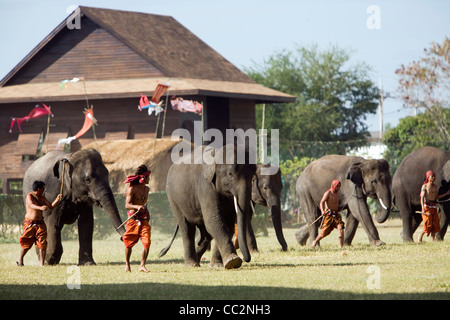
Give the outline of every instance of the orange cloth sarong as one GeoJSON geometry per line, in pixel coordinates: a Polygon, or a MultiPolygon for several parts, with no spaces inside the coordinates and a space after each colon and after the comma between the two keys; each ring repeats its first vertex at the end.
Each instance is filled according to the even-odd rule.
{"type": "Polygon", "coordinates": [[[340,225],[341,225],[343,229],[345,226],[340,214],[337,212],[329,211],[329,213],[325,214],[323,220],[321,227],[321,234],[322,238],[330,234],[332,230],[336,228],[340,225]]]}
{"type": "Polygon", "coordinates": [[[47,229],[44,220],[34,221],[28,220],[24,220],[23,230],[23,234],[18,241],[23,249],[30,249],[34,243],[38,248],[43,250],[47,250],[47,229]]]}
{"type": "MultiPolygon", "coordinates": [[[[131,219],[127,221],[126,227],[126,231],[122,238],[126,248],[131,248],[137,243],[140,238],[144,248],[149,248],[151,243],[151,227],[149,224],[149,214],[147,209],[145,212],[137,214],[136,216],[131,219]]],[[[134,211],[129,211],[128,216],[134,215],[134,211]]]]}
{"type": "Polygon", "coordinates": [[[424,205],[424,212],[431,214],[429,215],[422,214],[422,218],[424,223],[424,232],[429,236],[431,232],[432,233],[436,233],[440,231],[440,226],[436,203],[434,202],[427,201],[424,205]]]}

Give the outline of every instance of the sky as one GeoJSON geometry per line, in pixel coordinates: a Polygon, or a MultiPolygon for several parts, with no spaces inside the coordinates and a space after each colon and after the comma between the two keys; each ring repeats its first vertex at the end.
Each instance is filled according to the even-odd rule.
{"type": "MultiPolygon", "coordinates": [[[[46,36],[62,21],[66,19],[73,6],[79,5],[166,15],[173,17],[237,67],[243,69],[256,66],[275,53],[284,49],[293,50],[297,47],[317,44],[321,50],[334,45],[352,52],[349,63],[355,64],[363,62],[371,67],[370,77],[378,85],[382,84],[384,91],[396,97],[398,78],[394,70],[424,56],[423,50],[433,41],[442,42],[446,36],[450,36],[450,0],[427,0],[423,1],[403,0],[318,0],[314,1],[292,0],[229,0],[225,1],[207,0],[121,0],[92,0],[88,1],[74,0],[0,0],[0,76],[0,80],[13,68],[46,36]]],[[[401,101],[395,98],[385,98],[383,108],[383,123],[395,127],[400,119],[412,114],[411,109],[405,109],[401,101]]],[[[366,121],[369,131],[380,131],[380,112],[376,114],[368,116],[366,121]]]]}

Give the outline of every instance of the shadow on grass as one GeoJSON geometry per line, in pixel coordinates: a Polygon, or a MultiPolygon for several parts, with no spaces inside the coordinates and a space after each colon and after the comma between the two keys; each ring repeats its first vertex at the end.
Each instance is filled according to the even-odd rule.
{"type": "Polygon", "coordinates": [[[154,300],[319,300],[327,299],[336,300],[384,300],[449,299],[449,292],[421,293],[376,293],[376,291],[365,293],[357,293],[341,291],[298,288],[272,287],[246,286],[204,286],[146,282],[142,283],[123,284],[85,285],[81,284],[80,289],[70,289],[65,285],[0,285],[0,299],[19,300],[94,300],[98,299],[107,300],[113,299],[154,300]]]}

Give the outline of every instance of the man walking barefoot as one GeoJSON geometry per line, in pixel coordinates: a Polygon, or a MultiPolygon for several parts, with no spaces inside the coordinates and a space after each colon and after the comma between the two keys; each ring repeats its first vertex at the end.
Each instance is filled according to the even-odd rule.
{"type": "Polygon", "coordinates": [[[325,192],[321,200],[320,205],[320,209],[322,213],[322,216],[324,216],[321,227],[321,232],[313,242],[311,246],[314,248],[320,240],[329,235],[334,228],[338,228],[339,236],[338,238],[339,242],[339,247],[342,248],[343,246],[344,230],[345,225],[338,211],[339,201],[339,197],[338,192],[340,189],[341,184],[339,180],[333,180],[330,189],[325,192]]]}
{"type": "Polygon", "coordinates": [[[151,228],[149,224],[150,215],[146,205],[150,188],[145,185],[149,183],[150,172],[145,165],[141,165],[136,172],[136,174],[128,177],[124,183],[130,183],[126,193],[126,199],[125,206],[128,211],[127,213],[129,217],[134,216],[126,222],[126,231],[122,238],[125,245],[126,272],[131,272],[130,263],[130,258],[132,251],[132,247],[137,243],[140,238],[144,248],[142,252],[141,264],[138,271],[149,272],[146,268],[145,264],[147,259],[151,242],[151,228]]]}

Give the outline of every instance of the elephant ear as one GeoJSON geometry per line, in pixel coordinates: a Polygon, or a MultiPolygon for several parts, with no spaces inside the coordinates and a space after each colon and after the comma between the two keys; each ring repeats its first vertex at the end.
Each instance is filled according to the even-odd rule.
{"type": "Polygon", "coordinates": [[[442,168],[441,173],[442,178],[441,183],[441,188],[439,191],[439,193],[444,193],[448,190],[450,189],[450,160],[448,160],[444,165],[442,168]]]}
{"type": "Polygon", "coordinates": [[[213,148],[211,149],[207,149],[203,152],[205,153],[204,157],[205,161],[207,158],[208,160],[203,163],[202,166],[202,172],[204,177],[208,183],[213,184],[214,184],[215,180],[216,168],[216,164],[214,159],[215,155],[215,149],[213,148]]]}
{"type": "Polygon", "coordinates": [[[362,164],[360,163],[354,163],[349,169],[347,173],[346,179],[348,179],[352,181],[356,186],[361,187],[362,187],[364,182],[363,177],[362,169],[361,168],[362,164]]]}
{"type": "Polygon", "coordinates": [[[64,189],[71,189],[72,187],[72,179],[73,167],[70,162],[66,158],[62,158],[56,162],[53,168],[53,172],[55,177],[58,181],[62,181],[63,176],[64,176],[64,189]],[[63,170],[64,170],[64,174],[63,175],[63,170]]]}

